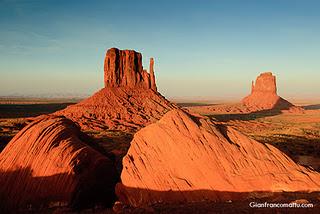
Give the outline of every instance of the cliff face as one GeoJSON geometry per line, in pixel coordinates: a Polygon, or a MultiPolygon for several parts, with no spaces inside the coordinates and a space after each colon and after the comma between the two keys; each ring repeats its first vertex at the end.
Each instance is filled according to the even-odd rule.
{"type": "Polygon", "coordinates": [[[150,73],[143,69],[142,62],[142,57],[141,53],[139,53],[133,50],[121,50],[114,48],[112,48],[107,51],[104,63],[104,79],[105,87],[129,87],[133,88],[137,87],[156,90],[154,71],[153,69],[154,61],[152,57],[150,60],[150,73]]]}
{"type": "Polygon", "coordinates": [[[63,117],[47,116],[42,116],[27,126],[14,137],[0,154],[0,207],[12,209],[26,209],[29,204],[34,208],[58,205],[63,206],[71,206],[76,208],[89,206],[94,203],[111,203],[114,196],[114,186],[117,179],[116,171],[112,161],[107,158],[84,141],[87,138],[73,122],[63,117]]]}
{"type": "Polygon", "coordinates": [[[276,77],[270,72],[266,72],[259,75],[256,80],[255,85],[253,83],[252,92],[253,93],[260,93],[277,95],[276,77]]]}
{"type": "Polygon", "coordinates": [[[277,95],[276,77],[270,72],[266,72],[261,74],[260,74],[257,78],[255,82],[256,83],[252,82],[251,90],[251,94],[243,99],[242,102],[243,104],[251,109],[256,111],[261,110],[274,109],[287,110],[294,106],[294,105],[277,95]]]}
{"type": "Polygon", "coordinates": [[[104,63],[104,81],[105,87],[97,92],[92,96],[84,100],[77,104],[69,106],[64,110],[54,113],[65,116],[80,124],[82,128],[87,129],[99,130],[104,129],[134,132],[144,126],[161,118],[166,112],[177,107],[172,104],[159,93],[157,91],[154,69],[154,59],[150,58],[150,73],[143,69],[142,64],[142,54],[132,50],[121,50],[112,48],[107,51],[104,63]]]}
{"type": "Polygon", "coordinates": [[[230,127],[214,124],[208,119],[191,116],[180,110],[171,110],[161,120],[142,129],[136,133],[127,154],[123,160],[123,170],[121,174],[121,184],[117,184],[116,192],[120,200],[134,206],[138,206],[155,203],[160,201],[165,203],[188,202],[207,200],[219,201],[236,200],[245,197],[250,197],[250,193],[258,192],[305,191],[320,191],[320,174],[298,165],[283,153],[271,145],[263,144],[249,138],[230,127]]]}

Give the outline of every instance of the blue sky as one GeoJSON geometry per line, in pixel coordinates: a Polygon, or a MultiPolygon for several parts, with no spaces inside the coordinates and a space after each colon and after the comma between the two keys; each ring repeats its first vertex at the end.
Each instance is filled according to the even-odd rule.
{"type": "Polygon", "coordinates": [[[135,49],[143,54],[145,68],[148,64],[148,60],[151,56],[155,58],[155,68],[159,90],[167,97],[227,98],[231,97],[240,98],[250,91],[250,82],[261,72],[272,70],[277,76],[280,95],[291,97],[320,96],[320,12],[320,2],[315,0],[205,0],[124,1],[92,0],[88,1],[72,0],[0,0],[0,95],[47,95],[80,94],[89,95],[103,86],[103,61],[106,49],[116,47],[123,49],[135,49]]]}

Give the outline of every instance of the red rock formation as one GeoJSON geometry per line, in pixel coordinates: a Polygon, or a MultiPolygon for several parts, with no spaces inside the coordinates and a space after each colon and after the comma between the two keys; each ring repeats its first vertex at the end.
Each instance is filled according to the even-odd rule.
{"type": "Polygon", "coordinates": [[[101,129],[118,130],[134,132],[138,129],[159,119],[167,112],[176,107],[157,92],[153,67],[154,63],[153,57],[150,60],[150,74],[143,69],[142,64],[142,55],[132,50],[120,50],[112,48],[107,51],[104,70],[105,78],[105,87],[90,97],[77,104],[69,106],[65,109],[54,114],[65,116],[80,124],[83,129],[101,129]]]}
{"type": "Polygon", "coordinates": [[[134,132],[144,126],[158,120],[167,112],[171,109],[177,108],[158,93],[156,93],[150,89],[137,88],[133,90],[125,87],[110,87],[108,88],[104,88],[97,92],[92,96],[77,104],[69,106],[64,110],[54,113],[58,115],[63,115],[80,124],[82,128],[86,130],[90,129],[95,130],[107,129],[112,130],[118,130],[134,132]]]}
{"type": "Polygon", "coordinates": [[[251,94],[243,99],[242,102],[243,104],[251,109],[256,111],[261,110],[272,109],[287,110],[292,107],[294,106],[294,105],[277,95],[276,78],[271,72],[267,72],[259,75],[256,80],[255,85],[253,81],[252,84],[251,94]]]}
{"type": "Polygon", "coordinates": [[[114,48],[112,48],[107,51],[104,64],[104,77],[105,87],[129,87],[133,88],[138,87],[150,89],[151,87],[154,91],[156,89],[154,72],[153,69],[153,58],[151,58],[150,63],[150,74],[145,70],[143,70],[142,61],[142,57],[141,53],[136,52],[133,50],[121,50],[114,48]]]}
{"type": "Polygon", "coordinates": [[[276,81],[276,77],[270,72],[266,72],[261,74],[257,77],[256,82],[257,83],[253,84],[253,93],[268,93],[276,95],[277,93],[276,81]]]}
{"type": "Polygon", "coordinates": [[[117,179],[116,172],[113,163],[106,157],[96,150],[91,146],[83,141],[86,137],[72,121],[63,117],[47,116],[42,116],[27,126],[15,136],[0,154],[0,208],[4,207],[12,209],[20,208],[24,209],[32,205],[32,208],[59,205],[67,205],[75,207],[80,207],[88,205],[94,202],[99,202],[103,203],[112,202],[114,191],[114,186],[117,179]]]}
{"type": "Polygon", "coordinates": [[[166,114],[161,120],[142,129],[136,133],[127,154],[123,160],[123,170],[121,176],[122,183],[117,185],[116,192],[120,200],[133,206],[138,206],[160,202],[187,202],[207,200],[219,201],[234,200],[245,197],[256,196],[255,193],[259,191],[267,192],[296,191],[320,191],[320,174],[298,165],[283,153],[269,144],[263,144],[249,138],[230,127],[214,124],[206,118],[197,118],[179,110],[173,110],[166,114]]]}
{"type": "Polygon", "coordinates": [[[150,86],[152,90],[157,91],[157,89],[155,80],[154,67],[153,69],[154,65],[154,59],[152,58],[150,58],[150,69],[149,67],[150,73],[150,84],[151,84],[150,86]]]}

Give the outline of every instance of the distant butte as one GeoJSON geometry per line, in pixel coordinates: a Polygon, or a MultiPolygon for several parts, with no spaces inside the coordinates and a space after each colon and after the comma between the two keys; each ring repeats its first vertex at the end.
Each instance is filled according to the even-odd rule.
{"type": "Polygon", "coordinates": [[[270,72],[266,72],[261,74],[257,77],[256,82],[252,81],[251,92],[251,94],[243,99],[242,102],[244,105],[252,109],[257,110],[277,109],[280,110],[287,110],[294,106],[293,104],[284,99],[277,95],[276,77],[270,72]]]}

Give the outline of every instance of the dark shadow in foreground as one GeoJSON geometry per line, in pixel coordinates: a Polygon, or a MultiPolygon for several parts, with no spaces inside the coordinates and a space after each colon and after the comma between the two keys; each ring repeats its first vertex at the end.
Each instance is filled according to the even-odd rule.
{"type": "Polygon", "coordinates": [[[64,207],[75,211],[98,206],[107,208],[112,206],[116,198],[114,191],[114,187],[115,183],[107,171],[101,166],[94,175],[75,176],[74,174],[65,173],[55,174],[50,176],[34,177],[31,170],[27,168],[14,171],[4,172],[0,172],[0,210],[4,213],[10,213],[41,212],[51,209],[64,207]]]}
{"type": "Polygon", "coordinates": [[[159,191],[144,189],[125,187],[126,188],[119,197],[126,204],[135,204],[136,208],[130,207],[122,207],[122,213],[174,213],[224,213],[307,213],[319,213],[320,209],[320,205],[319,192],[308,193],[304,192],[231,192],[214,191],[206,190],[184,191],[159,191]],[[257,207],[259,203],[266,203],[294,203],[298,204],[289,206],[301,206],[302,203],[312,204],[313,207],[307,208],[289,207],[283,208],[257,207]],[[198,202],[192,202],[186,199],[193,199],[198,202]],[[129,193],[129,196],[123,193],[129,193]]]}
{"type": "MultiPolygon", "coordinates": [[[[265,213],[274,213],[275,211],[301,213],[319,213],[320,209],[320,194],[317,192],[312,193],[296,192],[291,193],[285,192],[281,193],[263,192],[226,192],[205,190],[185,191],[159,191],[144,189],[130,188],[126,187],[125,191],[130,193],[129,198],[124,194],[118,195],[122,201],[140,204],[140,208],[135,208],[124,206],[120,208],[122,213],[187,213],[232,213],[236,210],[242,213],[250,213],[254,212],[265,213]],[[261,203],[291,203],[289,202],[308,203],[313,204],[313,208],[254,208],[250,207],[250,202],[261,203]],[[190,202],[185,198],[192,198],[199,202],[190,202]]],[[[91,211],[86,211],[86,213],[94,213],[98,210],[103,213],[110,212],[110,208],[115,200],[114,195],[110,194],[111,190],[105,188],[108,181],[99,179],[100,177],[96,177],[94,182],[89,182],[83,181],[75,188],[71,186],[64,188],[58,185],[61,181],[68,183],[69,176],[67,173],[43,177],[32,177],[32,173],[29,168],[11,172],[1,172],[1,183],[4,184],[3,175],[11,181],[0,187],[0,208],[3,213],[48,213],[57,210],[61,210],[64,212],[72,212],[79,211],[86,208],[91,208],[91,211]],[[24,179],[28,182],[23,183],[24,179]]],[[[107,172],[100,171],[102,174],[107,172]]]]}

